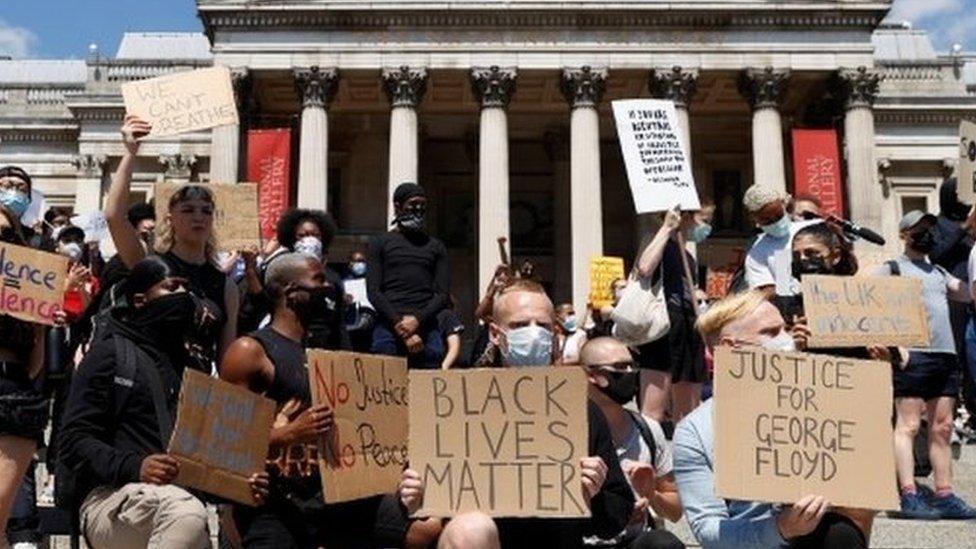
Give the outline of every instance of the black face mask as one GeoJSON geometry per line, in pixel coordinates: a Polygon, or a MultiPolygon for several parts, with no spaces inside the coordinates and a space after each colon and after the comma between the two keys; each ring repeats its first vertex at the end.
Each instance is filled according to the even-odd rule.
{"type": "Polygon", "coordinates": [[[161,348],[167,353],[177,355],[185,353],[186,336],[198,330],[203,316],[203,304],[196,296],[189,292],[178,292],[160,297],[147,303],[133,314],[129,324],[138,331],[159,343],[161,348]]]}
{"type": "Polygon", "coordinates": [[[622,405],[626,404],[635,398],[638,388],[638,376],[637,372],[611,372],[602,370],[597,373],[604,377],[608,383],[608,387],[600,387],[600,391],[616,403],[622,405]]]}
{"type": "Polygon", "coordinates": [[[307,328],[314,324],[324,321],[329,317],[331,312],[328,303],[330,286],[314,287],[295,286],[288,290],[289,307],[295,312],[298,317],[300,322],[307,328]],[[309,295],[306,299],[292,297],[297,293],[301,293],[309,295]]]}
{"type": "Polygon", "coordinates": [[[421,232],[424,230],[426,214],[426,206],[414,206],[405,209],[397,216],[396,221],[401,230],[417,232],[421,232]]]}
{"type": "Polygon", "coordinates": [[[922,253],[927,253],[931,251],[935,244],[935,232],[931,229],[915,232],[910,235],[910,246],[915,250],[922,253]]]}
{"type": "Polygon", "coordinates": [[[798,254],[794,254],[792,264],[792,273],[794,278],[798,279],[802,279],[802,275],[815,274],[827,275],[832,274],[834,270],[832,266],[828,265],[825,258],[819,256],[809,257],[802,257],[798,254]]]}

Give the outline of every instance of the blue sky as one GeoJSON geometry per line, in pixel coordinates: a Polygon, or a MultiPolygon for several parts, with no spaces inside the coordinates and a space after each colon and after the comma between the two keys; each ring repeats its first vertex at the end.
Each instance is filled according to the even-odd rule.
{"type": "MultiPolygon", "coordinates": [[[[195,0],[0,0],[0,55],[39,58],[85,58],[90,43],[97,43],[103,55],[113,55],[124,31],[201,31],[202,27],[196,16],[195,0]]],[[[967,51],[976,51],[976,0],[895,0],[890,19],[914,21],[914,27],[928,30],[938,51],[948,51],[953,43],[961,43],[967,51]]]]}

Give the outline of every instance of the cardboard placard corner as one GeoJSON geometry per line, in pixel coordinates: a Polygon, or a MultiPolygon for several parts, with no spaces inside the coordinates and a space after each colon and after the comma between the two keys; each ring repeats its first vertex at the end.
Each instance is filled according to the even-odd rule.
{"type": "Polygon", "coordinates": [[[184,374],[178,406],[176,423],[167,450],[179,463],[179,474],[174,484],[197,489],[247,505],[256,505],[248,479],[255,473],[264,471],[271,428],[275,412],[274,402],[245,388],[230,384],[197,371],[186,369],[184,374]]]}
{"type": "Polygon", "coordinates": [[[964,119],[960,121],[959,133],[960,145],[958,169],[958,180],[957,191],[959,199],[966,204],[976,204],[976,122],[964,119]]]}
{"type": "Polygon", "coordinates": [[[804,310],[811,334],[808,344],[811,348],[832,347],[864,347],[875,345],[923,348],[930,345],[930,335],[920,279],[908,277],[884,276],[847,276],[805,275],[802,279],[804,310]]]}
{"type": "Polygon", "coordinates": [[[822,495],[837,507],[876,510],[898,510],[899,504],[895,471],[891,409],[893,400],[891,364],[823,355],[766,351],[758,347],[723,347],[715,348],[715,385],[713,419],[716,495],[726,499],[775,503],[793,503],[807,494],[822,495]]]}
{"type": "Polygon", "coordinates": [[[495,369],[435,370],[414,370],[410,372],[409,443],[410,465],[425,482],[424,506],[414,517],[448,517],[471,510],[479,510],[493,517],[528,517],[573,518],[587,517],[591,514],[580,495],[580,460],[588,454],[587,380],[582,369],[555,367],[515,367],[495,369]]]}
{"type": "Polygon", "coordinates": [[[59,254],[45,252],[0,241],[0,265],[2,272],[0,279],[0,314],[9,316],[22,320],[52,326],[56,313],[62,309],[65,285],[69,262],[67,258],[59,254]]]}
{"type": "Polygon", "coordinates": [[[329,404],[333,412],[334,424],[330,437],[319,442],[318,462],[325,502],[332,504],[395,492],[407,460],[407,413],[408,379],[406,358],[399,357],[311,349],[306,353],[313,404],[329,404]]]}
{"type": "Polygon", "coordinates": [[[683,131],[679,122],[675,105],[671,100],[648,99],[613,100],[612,107],[619,141],[637,214],[665,211],[678,205],[684,211],[698,210],[701,206],[690,165],[689,152],[685,150],[683,131]]]}
{"type": "Polygon", "coordinates": [[[161,137],[203,130],[226,125],[238,124],[239,120],[231,78],[230,70],[222,65],[170,74],[148,79],[135,81],[122,84],[121,90],[127,113],[136,115],[153,125],[150,137],[161,137]]]}
{"type": "MultiPolygon", "coordinates": [[[[260,223],[258,208],[258,192],[257,185],[253,183],[239,183],[235,184],[213,183],[212,184],[163,182],[154,184],[154,195],[156,219],[161,220],[166,218],[169,199],[179,189],[187,185],[200,185],[212,190],[215,202],[213,230],[220,251],[232,251],[261,246],[260,223]]],[[[164,223],[157,223],[157,239],[164,228],[164,223]]]]}

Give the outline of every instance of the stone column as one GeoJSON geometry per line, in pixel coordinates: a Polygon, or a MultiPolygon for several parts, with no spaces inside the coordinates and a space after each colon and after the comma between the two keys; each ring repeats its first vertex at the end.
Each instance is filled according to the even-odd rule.
{"type": "MultiPolygon", "coordinates": [[[[237,183],[240,179],[240,144],[241,124],[233,124],[219,127],[212,129],[211,139],[210,180],[215,183],[237,183]]],[[[246,96],[250,91],[251,77],[247,68],[233,68],[231,71],[232,81],[239,118],[242,112],[246,96]]]]}
{"type": "Polygon", "coordinates": [[[515,91],[517,74],[516,68],[476,67],[471,70],[471,81],[474,94],[480,105],[478,224],[478,290],[486,288],[500,260],[497,243],[499,237],[510,238],[509,195],[509,149],[507,115],[506,109],[515,91]]]}
{"type": "Polygon", "coordinates": [[[418,182],[418,119],[416,109],[422,100],[427,88],[428,76],[426,68],[397,67],[382,70],[381,77],[384,89],[391,104],[388,175],[388,198],[386,206],[388,214],[388,221],[392,222],[394,215],[392,201],[393,193],[398,185],[405,182],[418,182]]]}
{"type": "Polygon", "coordinates": [[[602,223],[601,178],[598,104],[604,95],[608,69],[585,66],[580,68],[568,68],[563,70],[560,89],[571,107],[570,136],[570,172],[570,196],[573,290],[573,306],[582,311],[587,303],[589,291],[589,259],[603,254],[602,223]]]}
{"type": "Polygon", "coordinates": [[[328,203],[328,123],[327,108],[334,96],[338,83],[338,71],[334,68],[322,68],[314,66],[307,69],[294,69],[295,85],[302,103],[297,207],[326,210],[328,203]]]}
{"type": "Polygon", "coordinates": [[[191,180],[193,173],[193,168],[196,164],[198,159],[195,155],[186,155],[179,153],[175,154],[161,154],[158,158],[158,162],[165,167],[164,176],[166,181],[177,183],[187,183],[191,180]]]}
{"type": "Polygon", "coordinates": [[[788,70],[774,70],[771,66],[763,69],[747,69],[740,75],[739,84],[740,93],[747,99],[753,110],[752,129],[752,145],[754,164],[754,182],[786,192],[786,178],[782,123],[779,106],[790,75],[788,70]]]}
{"type": "MultiPolygon", "coordinates": [[[[845,111],[844,124],[844,144],[847,169],[847,191],[851,220],[875,231],[885,233],[883,214],[885,201],[884,190],[878,179],[878,165],[874,157],[875,145],[875,131],[872,107],[878,93],[881,76],[874,71],[862,66],[856,69],[842,69],[838,74],[839,95],[843,98],[845,111]]],[[[858,247],[865,245],[863,241],[858,241],[858,247]]],[[[877,250],[871,243],[866,245],[877,250]]]]}
{"type": "Polygon", "coordinates": [[[75,214],[89,213],[102,209],[101,201],[104,172],[106,162],[106,156],[86,154],[77,156],[72,162],[78,170],[78,179],[76,191],[74,210],[75,214]]]}

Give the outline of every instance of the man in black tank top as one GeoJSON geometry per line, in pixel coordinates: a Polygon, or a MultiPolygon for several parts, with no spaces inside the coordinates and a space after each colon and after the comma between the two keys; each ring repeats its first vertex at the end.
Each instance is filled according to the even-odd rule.
{"type": "Polygon", "coordinates": [[[273,304],[272,321],[267,327],[240,338],[229,347],[220,366],[221,378],[271,398],[278,403],[279,415],[271,431],[268,469],[272,480],[267,504],[257,508],[236,506],[234,517],[245,548],[402,547],[410,524],[407,514],[393,495],[328,506],[323,501],[317,463],[316,442],[333,428],[332,410],[325,405],[312,406],[305,360],[305,344],[309,320],[314,314],[308,305],[316,303],[316,294],[328,290],[322,263],[307,255],[288,253],[274,261],[266,274],[266,290],[273,304]]]}

